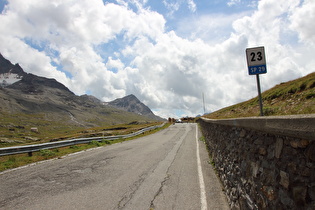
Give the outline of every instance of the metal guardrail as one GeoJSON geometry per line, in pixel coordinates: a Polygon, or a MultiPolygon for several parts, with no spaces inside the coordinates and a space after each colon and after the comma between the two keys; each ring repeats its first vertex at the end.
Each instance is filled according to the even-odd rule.
{"type": "Polygon", "coordinates": [[[40,144],[28,145],[20,146],[8,147],[0,148],[0,156],[11,155],[15,154],[28,153],[30,157],[31,155],[32,157],[32,152],[38,151],[46,149],[51,149],[80,144],[90,143],[91,141],[95,141],[112,140],[128,138],[136,136],[141,134],[147,131],[162,127],[165,123],[161,125],[148,127],[140,130],[134,133],[129,134],[125,135],[109,136],[94,137],[86,138],[82,138],[66,140],[61,141],[44,143],[40,144]]]}

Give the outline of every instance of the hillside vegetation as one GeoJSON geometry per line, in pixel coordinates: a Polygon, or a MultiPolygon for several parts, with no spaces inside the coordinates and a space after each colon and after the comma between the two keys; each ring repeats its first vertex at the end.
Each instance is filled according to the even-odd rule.
{"type": "MultiPolygon", "coordinates": [[[[263,110],[265,116],[280,115],[315,114],[315,72],[301,78],[280,84],[262,93],[263,105],[264,109],[263,110]]],[[[204,116],[205,117],[213,119],[235,118],[244,117],[259,116],[260,113],[259,108],[258,97],[246,101],[235,105],[227,107],[204,116]]]]}

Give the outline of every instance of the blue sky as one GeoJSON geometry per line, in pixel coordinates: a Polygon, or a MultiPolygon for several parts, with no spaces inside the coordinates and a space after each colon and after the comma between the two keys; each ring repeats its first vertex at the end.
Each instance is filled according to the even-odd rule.
{"type": "Polygon", "coordinates": [[[3,0],[0,0],[0,11],[2,11],[4,7],[7,2],[3,0]]]}
{"type": "Polygon", "coordinates": [[[268,73],[261,76],[262,89],[265,90],[277,84],[306,75],[314,71],[315,35],[312,26],[315,20],[315,1],[311,0],[163,0],[113,0],[109,1],[95,0],[12,0],[6,1],[0,0],[0,53],[14,63],[19,63],[26,72],[56,79],[78,95],[91,94],[104,101],[109,101],[131,94],[135,95],[158,115],[165,117],[195,116],[203,113],[202,94],[205,94],[206,113],[255,97],[257,93],[255,77],[248,75],[245,56],[245,48],[265,45],[268,73]]]}

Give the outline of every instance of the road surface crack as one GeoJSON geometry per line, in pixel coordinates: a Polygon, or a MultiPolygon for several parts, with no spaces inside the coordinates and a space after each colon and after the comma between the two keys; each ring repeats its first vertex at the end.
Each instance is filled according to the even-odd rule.
{"type": "Polygon", "coordinates": [[[172,160],[166,171],[166,175],[163,181],[162,181],[159,189],[154,196],[150,203],[150,209],[154,209],[155,207],[154,203],[157,197],[163,192],[163,188],[165,184],[170,178],[171,175],[169,173],[170,169],[174,162],[179,151],[183,145],[183,141],[186,136],[188,132],[187,130],[186,130],[184,135],[181,135],[181,136],[178,143],[174,146],[176,147],[178,144],[178,148],[177,148],[172,160]]]}
{"type": "Polygon", "coordinates": [[[121,200],[119,201],[118,205],[118,209],[120,209],[124,208],[133,197],[136,192],[147,176],[147,173],[145,173],[141,175],[139,179],[130,186],[129,185],[130,191],[126,193],[125,194],[121,200]]]}
{"type": "Polygon", "coordinates": [[[154,203],[155,199],[163,192],[163,188],[167,180],[169,180],[170,175],[168,173],[167,175],[161,183],[161,185],[159,189],[155,195],[154,196],[154,197],[150,203],[150,209],[154,209],[155,208],[154,203]]]}

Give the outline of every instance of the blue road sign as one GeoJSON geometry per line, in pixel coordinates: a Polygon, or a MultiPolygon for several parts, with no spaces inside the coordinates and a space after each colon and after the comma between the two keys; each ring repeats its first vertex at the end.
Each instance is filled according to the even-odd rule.
{"type": "Polygon", "coordinates": [[[267,70],[266,65],[258,65],[256,66],[250,66],[248,67],[249,75],[262,74],[268,73],[267,72],[267,70]]]}

